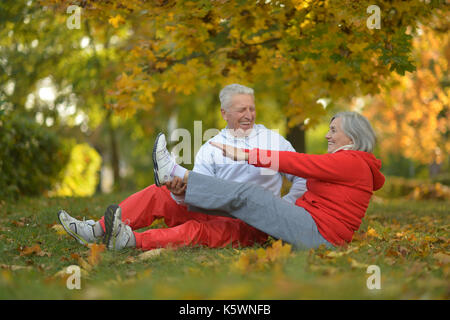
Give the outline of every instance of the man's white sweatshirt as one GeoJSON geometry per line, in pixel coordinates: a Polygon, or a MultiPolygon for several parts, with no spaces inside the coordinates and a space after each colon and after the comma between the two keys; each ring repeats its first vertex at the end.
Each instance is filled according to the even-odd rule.
{"type": "MultiPolygon", "coordinates": [[[[196,155],[194,165],[193,171],[203,174],[232,181],[253,183],[272,191],[274,195],[279,196],[282,184],[282,176],[284,176],[293,183],[289,193],[282,198],[287,201],[294,204],[296,200],[306,192],[306,180],[302,178],[279,172],[265,168],[258,168],[243,161],[239,162],[234,161],[224,156],[221,150],[208,143],[212,141],[234,146],[239,148],[250,149],[257,148],[266,150],[287,151],[295,151],[291,144],[283,137],[274,131],[267,129],[264,125],[256,124],[250,134],[245,137],[234,137],[228,128],[222,129],[220,133],[209,140],[201,147],[196,155]]],[[[171,195],[178,204],[184,204],[184,197],[177,196],[171,195]]]]}

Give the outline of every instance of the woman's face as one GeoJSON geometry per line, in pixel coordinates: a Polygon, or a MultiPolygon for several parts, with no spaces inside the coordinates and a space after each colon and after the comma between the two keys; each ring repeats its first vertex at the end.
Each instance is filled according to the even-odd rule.
{"type": "Polygon", "coordinates": [[[330,153],[334,152],[334,151],[343,146],[354,143],[353,142],[342,130],[341,123],[342,119],[340,118],[335,118],[330,124],[330,128],[326,136],[325,137],[328,141],[328,148],[327,152],[330,153]]]}

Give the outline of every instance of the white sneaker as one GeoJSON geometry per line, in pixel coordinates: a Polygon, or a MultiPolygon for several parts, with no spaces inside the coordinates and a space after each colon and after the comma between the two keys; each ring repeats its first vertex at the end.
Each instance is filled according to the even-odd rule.
{"type": "Polygon", "coordinates": [[[155,184],[159,187],[171,180],[171,175],[176,165],[177,165],[173,156],[169,152],[166,147],[166,141],[164,133],[159,133],[155,141],[152,154],[153,158],[154,172],[155,184]]]}
{"type": "Polygon", "coordinates": [[[122,222],[121,213],[121,208],[116,205],[110,205],[107,210],[104,217],[105,227],[104,243],[109,250],[119,250],[127,246],[128,243],[134,235],[130,227],[122,222]]]}
{"type": "Polygon", "coordinates": [[[64,228],[66,232],[79,242],[81,244],[86,245],[89,243],[93,243],[96,239],[94,235],[93,226],[96,222],[93,220],[81,221],[76,219],[72,217],[64,210],[60,210],[58,213],[58,218],[61,224],[64,228]]]}

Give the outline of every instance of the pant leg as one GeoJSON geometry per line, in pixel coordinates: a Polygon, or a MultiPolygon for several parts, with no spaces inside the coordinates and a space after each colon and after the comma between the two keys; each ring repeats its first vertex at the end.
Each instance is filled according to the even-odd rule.
{"type": "Polygon", "coordinates": [[[162,229],[150,229],[141,233],[135,232],[136,239],[143,251],[148,250],[169,247],[176,248],[186,246],[194,246],[198,245],[213,248],[221,248],[231,244],[233,247],[246,246],[263,243],[267,240],[268,235],[260,231],[237,219],[223,219],[214,217],[207,221],[202,221],[190,220],[180,225],[174,227],[162,229]]]}
{"type": "MultiPolygon", "coordinates": [[[[177,204],[170,195],[170,191],[164,186],[160,188],[155,185],[152,185],[134,194],[122,201],[119,205],[121,208],[123,221],[128,223],[132,230],[136,230],[150,226],[155,219],[163,218],[167,226],[172,227],[182,224],[190,220],[207,221],[213,218],[205,214],[194,212],[188,212],[187,207],[177,204]]],[[[104,220],[104,216],[99,221],[105,231],[104,220]]]]}
{"type": "Polygon", "coordinates": [[[285,241],[300,249],[315,248],[322,244],[333,246],[321,236],[313,219],[309,213],[303,208],[290,203],[276,196],[271,192],[257,185],[246,183],[240,183],[219,179],[190,171],[186,193],[185,202],[190,205],[201,207],[205,209],[223,210],[240,219],[250,225],[274,237],[285,241]]]}

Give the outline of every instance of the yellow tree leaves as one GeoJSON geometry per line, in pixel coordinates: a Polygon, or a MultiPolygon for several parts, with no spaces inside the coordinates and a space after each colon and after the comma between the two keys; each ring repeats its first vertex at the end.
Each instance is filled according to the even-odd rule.
{"type": "Polygon", "coordinates": [[[365,112],[378,132],[379,137],[383,142],[383,147],[380,151],[383,157],[389,152],[394,153],[400,152],[405,157],[417,160],[423,163],[441,163],[445,154],[450,153],[450,142],[447,137],[450,127],[449,90],[444,84],[449,65],[450,36],[433,31],[431,27],[421,26],[420,33],[414,40],[414,47],[413,54],[417,61],[417,71],[404,77],[394,76],[392,81],[387,84],[380,94],[376,96],[367,106],[365,112]]]}
{"type": "MultiPolygon", "coordinates": [[[[382,14],[382,28],[375,31],[366,28],[367,7],[373,3],[369,0],[359,1],[274,1],[141,1],[119,0],[112,2],[102,2],[88,0],[83,2],[85,18],[96,22],[97,30],[109,25],[116,29],[128,29],[121,37],[121,45],[113,49],[123,56],[123,75],[117,78],[115,87],[109,91],[109,97],[112,101],[109,106],[120,113],[129,114],[140,108],[151,109],[156,102],[158,92],[163,91],[189,95],[203,92],[207,88],[237,82],[266,85],[272,96],[280,98],[283,111],[291,120],[290,125],[302,124],[307,118],[311,119],[310,126],[325,113],[315,102],[320,98],[347,98],[361,93],[366,94],[376,92],[379,81],[390,77],[392,68],[409,64],[409,41],[401,37],[408,26],[414,27],[418,19],[426,19],[438,4],[421,2],[414,6],[383,1],[379,3],[384,12],[393,12],[391,16],[382,14]]],[[[64,5],[65,1],[41,0],[42,4],[64,5]]]]}
{"type": "Polygon", "coordinates": [[[124,18],[120,15],[116,15],[116,16],[110,18],[108,21],[114,28],[118,28],[119,27],[119,23],[120,24],[126,23],[125,22],[124,18]]]}

